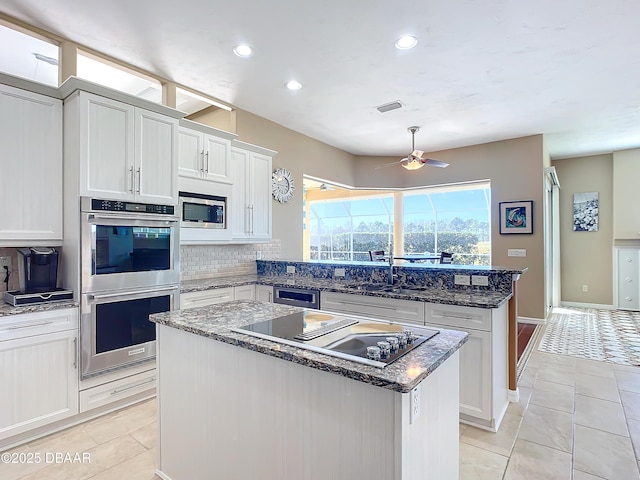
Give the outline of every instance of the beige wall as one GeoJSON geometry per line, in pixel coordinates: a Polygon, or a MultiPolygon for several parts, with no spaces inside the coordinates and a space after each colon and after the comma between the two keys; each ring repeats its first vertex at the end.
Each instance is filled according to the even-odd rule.
{"type": "Polygon", "coordinates": [[[379,169],[373,167],[395,160],[387,157],[357,157],[355,161],[355,185],[359,187],[413,187],[490,179],[492,196],[491,204],[492,226],[491,232],[492,265],[519,268],[528,267],[528,271],[520,280],[518,302],[518,316],[539,319],[544,319],[544,253],[543,210],[542,206],[543,196],[544,147],[541,134],[527,137],[432,153],[428,156],[451,164],[445,169],[426,167],[412,172],[396,166],[379,169]],[[499,201],[534,200],[534,212],[533,235],[499,235],[499,201]],[[507,250],[511,248],[523,248],[527,250],[527,258],[507,257],[507,250]]]}
{"type": "Polygon", "coordinates": [[[612,267],[613,209],[613,158],[611,154],[555,160],[554,163],[560,184],[560,206],[561,282],[561,300],[565,302],[590,303],[608,305],[613,305],[612,267]],[[599,230],[595,232],[573,232],[573,194],[582,192],[599,192],[599,230]],[[588,285],[588,292],[582,292],[582,285],[588,285]]]}
{"type": "Polygon", "coordinates": [[[353,155],[313,139],[258,116],[242,110],[237,110],[236,119],[237,132],[239,140],[272,149],[278,152],[273,161],[273,169],[285,168],[291,172],[294,178],[295,190],[293,198],[290,202],[283,204],[273,200],[273,238],[281,240],[282,259],[302,260],[303,256],[303,197],[302,193],[303,175],[306,174],[349,185],[353,185],[353,155]]]}

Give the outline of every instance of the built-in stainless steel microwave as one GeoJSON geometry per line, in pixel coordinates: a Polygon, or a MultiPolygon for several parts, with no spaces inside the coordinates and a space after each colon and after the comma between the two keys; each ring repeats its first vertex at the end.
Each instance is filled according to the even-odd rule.
{"type": "Polygon", "coordinates": [[[179,192],[181,217],[181,227],[194,228],[208,228],[223,229],[227,228],[226,221],[227,198],[225,197],[186,192],[179,192]]]}

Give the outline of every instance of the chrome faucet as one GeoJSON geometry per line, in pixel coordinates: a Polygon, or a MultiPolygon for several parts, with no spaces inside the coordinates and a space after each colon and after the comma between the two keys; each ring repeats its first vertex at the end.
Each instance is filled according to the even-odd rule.
{"type": "Polygon", "coordinates": [[[392,245],[390,246],[389,259],[388,257],[389,265],[388,285],[393,285],[395,276],[394,273],[394,268],[393,264],[394,262],[393,249],[392,245]]]}

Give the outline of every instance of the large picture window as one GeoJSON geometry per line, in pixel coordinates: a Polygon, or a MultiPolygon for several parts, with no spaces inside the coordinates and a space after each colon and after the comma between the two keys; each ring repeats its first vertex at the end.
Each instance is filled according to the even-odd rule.
{"type": "Polygon", "coordinates": [[[395,238],[401,245],[395,248],[405,254],[426,254],[437,255],[444,251],[453,253],[453,263],[461,265],[490,265],[490,186],[488,181],[470,184],[433,187],[400,191],[361,191],[337,188],[329,192],[305,187],[305,246],[309,260],[358,261],[369,260],[368,250],[381,250],[388,251],[395,238]],[[394,211],[402,211],[400,218],[394,218],[394,211]]]}

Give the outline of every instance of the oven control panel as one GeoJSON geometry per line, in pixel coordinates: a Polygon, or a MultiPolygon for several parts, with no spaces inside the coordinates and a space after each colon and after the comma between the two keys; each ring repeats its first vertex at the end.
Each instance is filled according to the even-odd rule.
{"type": "Polygon", "coordinates": [[[91,199],[91,209],[95,211],[128,212],[173,215],[175,214],[175,207],[171,205],[146,204],[122,201],[95,199],[91,199]]]}

